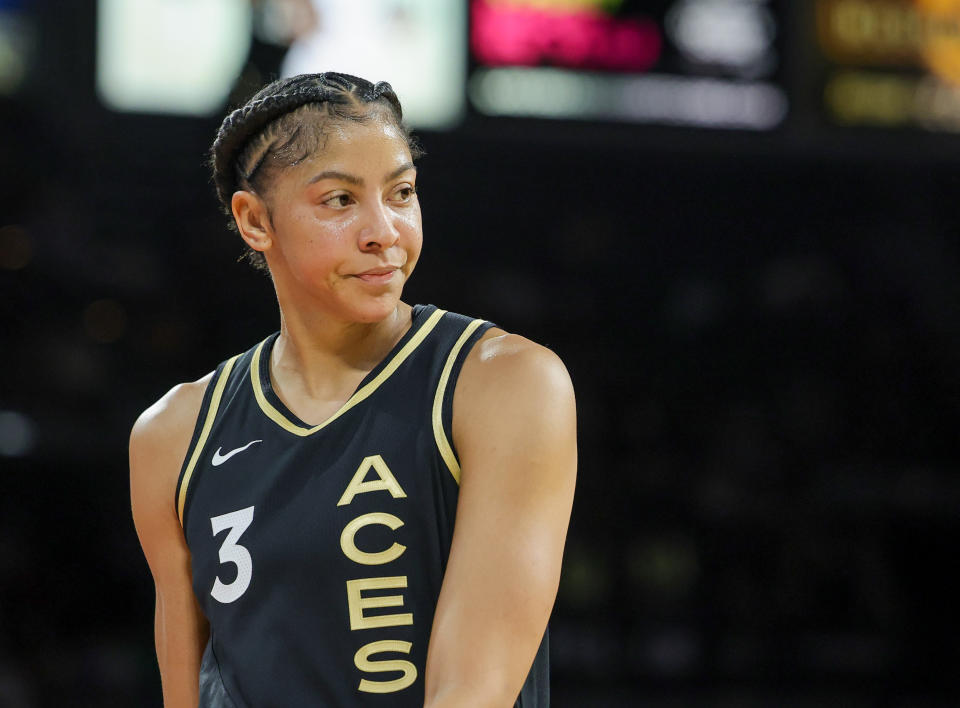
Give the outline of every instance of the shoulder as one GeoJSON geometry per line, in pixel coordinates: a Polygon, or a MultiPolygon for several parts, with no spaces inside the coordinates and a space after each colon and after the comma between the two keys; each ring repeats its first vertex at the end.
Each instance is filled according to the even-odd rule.
{"type": "Polygon", "coordinates": [[[506,393],[513,390],[541,395],[573,396],[573,388],[567,369],[558,355],[548,348],[519,335],[506,332],[498,328],[492,328],[486,332],[469,353],[465,360],[460,384],[506,393]]]}
{"type": "Polygon", "coordinates": [[[131,452],[141,449],[163,449],[182,438],[185,433],[191,437],[196,418],[199,413],[205,391],[213,376],[213,371],[196,381],[178,384],[140,414],[133,426],[130,438],[131,452]]]}
{"type": "Polygon", "coordinates": [[[454,437],[462,438],[481,433],[492,426],[512,426],[531,433],[536,430],[566,434],[575,426],[575,395],[569,373],[559,356],[551,350],[522,336],[491,327],[466,356],[456,388],[454,402],[454,437]]]}
{"type": "Polygon", "coordinates": [[[130,436],[129,446],[131,485],[135,506],[137,501],[165,503],[172,500],[182,464],[187,452],[206,389],[213,376],[212,372],[196,381],[177,385],[144,411],[134,423],[130,436]]]}

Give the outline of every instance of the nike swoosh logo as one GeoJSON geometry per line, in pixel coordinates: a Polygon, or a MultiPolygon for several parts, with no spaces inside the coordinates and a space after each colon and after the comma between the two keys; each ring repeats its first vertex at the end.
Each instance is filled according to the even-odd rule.
{"type": "Polygon", "coordinates": [[[229,451],[225,454],[221,454],[222,448],[218,448],[214,453],[211,463],[214,466],[219,466],[235,455],[246,450],[254,444],[262,442],[262,440],[253,440],[245,445],[229,451]]]}

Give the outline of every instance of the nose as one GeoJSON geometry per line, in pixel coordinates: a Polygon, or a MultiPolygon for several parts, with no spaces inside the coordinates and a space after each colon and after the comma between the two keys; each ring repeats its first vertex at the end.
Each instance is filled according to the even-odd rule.
{"type": "Polygon", "coordinates": [[[371,207],[359,234],[359,248],[364,251],[378,251],[385,250],[396,244],[400,237],[400,233],[395,222],[397,217],[387,206],[381,203],[375,203],[371,207]]]}

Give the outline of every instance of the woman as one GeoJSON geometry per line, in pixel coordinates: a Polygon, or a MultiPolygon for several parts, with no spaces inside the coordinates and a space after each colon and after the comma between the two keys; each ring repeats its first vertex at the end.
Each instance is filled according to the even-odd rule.
{"type": "Polygon", "coordinates": [[[196,382],[178,385],[140,416],[130,436],[132,514],[156,585],[156,645],[166,707],[365,706],[545,706],[549,700],[545,630],[554,599],[574,488],[576,461],[574,396],[566,369],[550,350],[484,322],[399,300],[420,254],[422,236],[412,141],[403,127],[400,104],[389,85],[329,72],[273,82],[225,119],[212,149],[216,188],[254,262],[269,267],[280,309],[280,330],[196,382]]]}

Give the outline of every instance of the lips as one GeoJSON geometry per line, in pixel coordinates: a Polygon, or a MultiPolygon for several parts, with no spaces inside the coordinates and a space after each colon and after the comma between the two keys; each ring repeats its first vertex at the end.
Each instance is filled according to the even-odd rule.
{"type": "Polygon", "coordinates": [[[357,274],[358,276],[375,275],[383,275],[390,274],[396,271],[399,268],[396,266],[389,266],[385,267],[375,268],[357,274]]]}
{"type": "Polygon", "coordinates": [[[398,267],[383,267],[375,268],[355,274],[355,277],[365,282],[374,283],[387,283],[392,279],[398,270],[398,267]]]}

